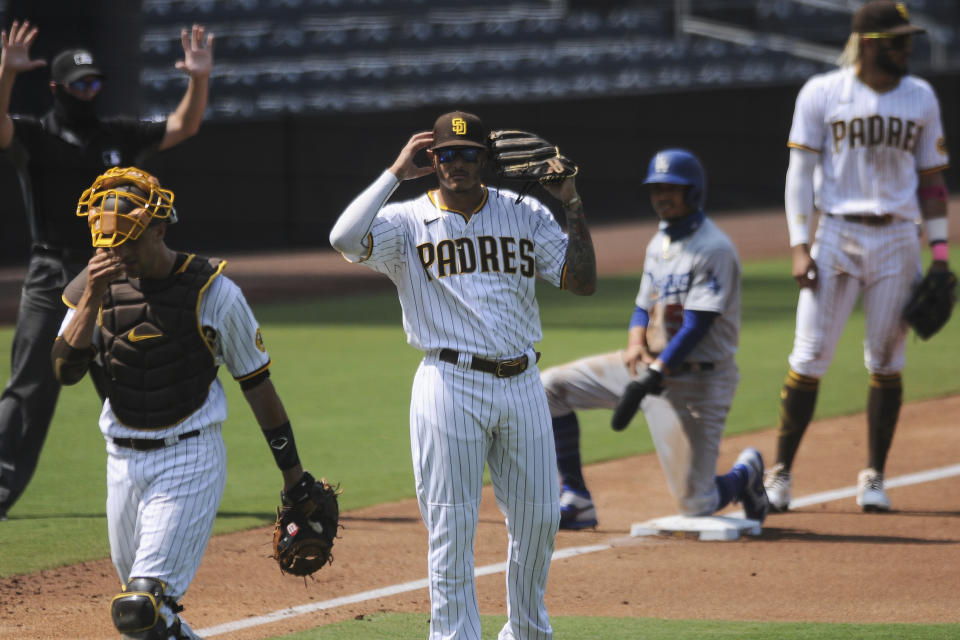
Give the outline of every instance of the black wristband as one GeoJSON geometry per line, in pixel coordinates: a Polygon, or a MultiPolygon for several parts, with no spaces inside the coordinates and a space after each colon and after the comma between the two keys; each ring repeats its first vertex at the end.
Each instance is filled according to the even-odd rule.
{"type": "Polygon", "coordinates": [[[300,463],[295,441],[290,421],[268,431],[263,432],[272,452],[278,467],[281,471],[289,469],[300,463]]]}

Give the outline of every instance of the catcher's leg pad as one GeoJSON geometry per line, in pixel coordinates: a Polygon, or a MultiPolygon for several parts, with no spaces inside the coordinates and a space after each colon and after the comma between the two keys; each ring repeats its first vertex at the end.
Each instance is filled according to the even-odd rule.
{"type": "MultiPolygon", "coordinates": [[[[132,578],[124,587],[123,592],[114,597],[111,603],[111,617],[116,628],[124,637],[134,640],[168,640],[172,630],[177,635],[177,630],[168,627],[166,619],[161,613],[161,607],[169,599],[165,597],[165,586],[162,581],[154,578],[132,578]]],[[[176,618],[173,626],[179,627],[176,618]]]]}

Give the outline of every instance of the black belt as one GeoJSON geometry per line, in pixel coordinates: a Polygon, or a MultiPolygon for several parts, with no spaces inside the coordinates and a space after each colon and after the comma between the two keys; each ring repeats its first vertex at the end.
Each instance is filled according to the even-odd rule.
{"type": "Polygon", "coordinates": [[[671,369],[671,373],[684,373],[695,372],[710,371],[715,368],[715,364],[712,362],[683,362],[675,369],[671,369]]]}
{"type": "Polygon", "coordinates": [[[158,439],[120,438],[112,438],[112,442],[116,445],[120,447],[132,449],[138,451],[147,451],[161,448],[175,444],[180,441],[195,437],[200,434],[199,430],[195,430],[176,436],[171,436],[166,438],[158,439]]]}
{"type": "Polygon", "coordinates": [[[92,255],[92,249],[69,249],[53,247],[45,244],[37,243],[32,246],[32,252],[36,254],[55,257],[68,262],[87,263],[90,259],[92,255]]]}
{"type": "Polygon", "coordinates": [[[860,215],[836,214],[828,213],[827,216],[833,218],[845,221],[874,226],[886,226],[893,222],[897,219],[893,214],[872,215],[860,215]]]}
{"type": "MultiPolygon", "coordinates": [[[[529,358],[526,354],[518,358],[507,360],[497,361],[484,359],[477,356],[471,356],[470,369],[492,374],[500,378],[509,378],[523,373],[529,367],[529,358]]],[[[441,349],[438,356],[440,360],[452,364],[458,364],[460,352],[450,349],[441,349]]],[[[538,351],[537,356],[538,361],[540,355],[538,351]]]]}

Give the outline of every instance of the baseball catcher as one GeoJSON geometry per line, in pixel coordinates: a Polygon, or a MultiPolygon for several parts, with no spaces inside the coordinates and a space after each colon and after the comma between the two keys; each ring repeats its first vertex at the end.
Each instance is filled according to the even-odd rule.
{"type": "Polygon", "coordinates": [[[904,310],[904,318],[922,340],[926,340],[938,332],[948,321],[956,300],[955,292],[957,281],[955,274],[948,270],[935,270],[931,269],[921,281],[913,292],[904,310]]]}
{"type": "Polygon", "coordinates": [[[278,509],[273,535],[273,557],[277,562],[282,572],[300,576],[310,575],[332,561],[332,548],[339,526],[338,487],[333,487],[323,479],[317,481],[309,472],[305,472],[299,482],[289,491],[281,491],[281,505],[278,509]]]}
{"type": "Polygon", "coordinates": [[[573,161],[560,153],[559,148],[534,133],[521,130],[494,130],[488,134],[487,143],[493,168],[496,174],[502,178],[521,180],[528,184],[561,182],[567,178],[578,175],[578,167],[573,161]]]}
{"type": "Polygon", "coordinates": [[[136,167],[116,167],[103,174],[81,196],[75,213],[87,221],[95,251],[85,267],[64,289],[65,316],[49,354],[54,375],[61,385],[74,385],[95,368],[102,372],[94,384],[105,398],[98,423],[107,443],[108,524],[111,553],[122,590],[110,602],[111,619],[124,639],[199,638],[182,617],[180,601],[200,565],[214,522],[226,479],[226,451],[221,426],[228,413],[226,395],[218,375],[221,365],[237,382],[283,478],[274,554],[283,570],[305,576],[326,564],[338,526],[336,490],[316,481],[301,465],[291,422],[270,375],[271,356],[264,345],[260,327],[239,286],[223,274],[227,262],[171,249],[166,243],[167,228],[175,221],[173,191],[161,188],[157,178],[136,167]]]}

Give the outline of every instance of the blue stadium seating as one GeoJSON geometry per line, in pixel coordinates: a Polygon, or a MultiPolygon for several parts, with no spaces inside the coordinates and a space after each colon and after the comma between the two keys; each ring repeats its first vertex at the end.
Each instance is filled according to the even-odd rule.
{"type": "MultiPolygon", "coordinates": [[[[571,7],[547,0],[485,4],[464,0],[142,0],[146,28],[141,43],[144,64],[141,81],[148,106],[146,116],[161,116],[176,106],[187,80],[172,65],[180,55],[179,29],[193,22],[203,22],[216,36],[215,88],[210,104],[211,118],[270,118],[286,114],[387,110],[469,98],[471,102],[536,100],[795,82],[830,66],[766,49],[697,36],[677,37],[670,3],[652,1],[609,3],[614,8],[599,8],[583,2],[571,7]]],[[[794,36],[840,49],[849,29],[849,13],[813,7],[789,0],[690,0],[695,15],[756,30],[794,36]]],[[[931,38],[958,48],[957,9],[952,1],[926,0],[922,4],[940,23],[931,38]]],[[[915,48],[919,61],[929,57],[929,44],[918,38],[915,48]]]]}

